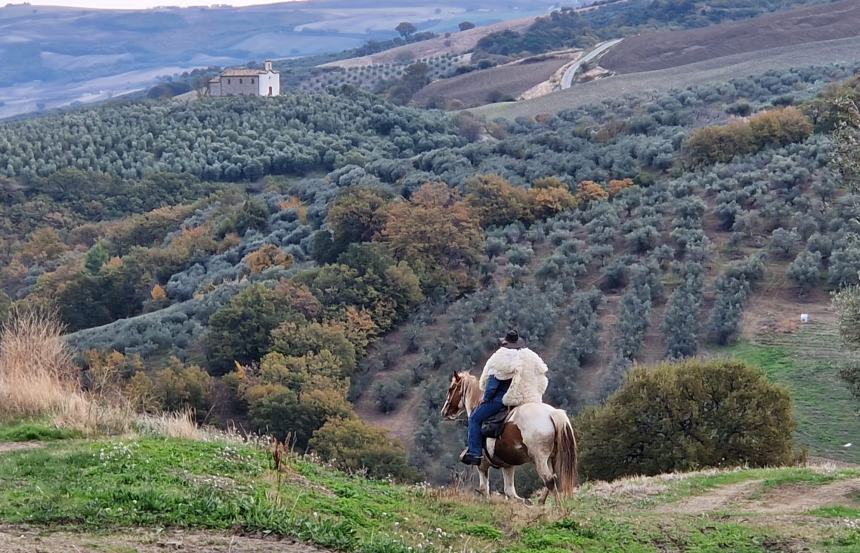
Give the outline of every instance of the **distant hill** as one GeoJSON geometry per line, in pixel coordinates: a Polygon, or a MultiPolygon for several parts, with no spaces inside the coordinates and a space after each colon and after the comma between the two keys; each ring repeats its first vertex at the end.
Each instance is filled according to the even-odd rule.
{"type": "Polygon", "coordinates": [[[852,0],[848,0],[788,10],[741,21],[735,21],[695,29],[654,31],[627,37],[601,57],[597,63],[611,75],[595,81],[574,84],[572,88],[518,103],[508,102],[479,107],[473,111],[486,116],[512,118],[554,113],[562,110],[585,105],[615,94],[661,93],[676,88],[724,81],[731,78],[755,74],[768,69],[785,70],[811,64],[853,64],[860,61],[860,4],[852,0]]]}
{"type": "Polygon", "coordinates": [[[452,31],[464,20],[478,25],[547,12],[553,2],[514,0],[502,6],[483,0],[463,2],[440,0],[429,4],[412,0],[382,0],[378,2],[335,0],[313,0],[240,8],[226,7],[162,8],[138,11],[81,9],[10,4],[0,9],[0,94],[0,118],[81,102],[97,101],[152,85],[158,77],[180,73],[199,67],[233,65],[266,58],[280,58],[337,52],[359,47],[369,40],[395,37],[394,27],[401,21],[410,21],[423,31],[452,31]]]}

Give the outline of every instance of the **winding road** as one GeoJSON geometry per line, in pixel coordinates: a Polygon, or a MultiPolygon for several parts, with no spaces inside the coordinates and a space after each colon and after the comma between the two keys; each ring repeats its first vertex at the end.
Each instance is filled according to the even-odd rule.
{"type": "Polygon", "coordinates": [[[561,81],[561,89],[564,90],[570,88],[575,75],[582,65],[595,59],[622,41],[623,39],[620,38],[604,42],[599,44],[579,60],[570,66],[565,72],[561,81]]]}

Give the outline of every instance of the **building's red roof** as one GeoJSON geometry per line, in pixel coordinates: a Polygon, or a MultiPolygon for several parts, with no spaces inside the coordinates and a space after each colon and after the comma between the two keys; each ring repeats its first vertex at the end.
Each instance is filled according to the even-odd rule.
{"type": "Polygon", "coordinates": [[[268,72],[262,69],[257,69],[231,68],[223,71],[221,74],[222,77],[237,77],[256,76],[263,75],[268,72]]]}

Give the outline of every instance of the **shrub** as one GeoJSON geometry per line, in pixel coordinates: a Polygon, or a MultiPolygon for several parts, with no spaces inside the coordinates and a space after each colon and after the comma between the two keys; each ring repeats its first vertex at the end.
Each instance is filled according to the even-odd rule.
{"type": "Polygon", "coordinates": [[[639,367],[632,370],[621,388],[601,407],[589,410],[578,419],[577,427],[581,433],[581,470],[586,477],[594,479],[612,479],[628,475],[650,475],[708,467],[753,466],[777,466],[797,462],[801,456],[795,448],[793,434],[796,424],[788,391],[772,383],[758,370],[738,361],[727,359],[692,359],[681,362],[664,363],[652,368],[639,367]]]}
{"type": "Polygon", "coordinates": [[[335,463],[340,469],[354,472],[364,470],[372,477],[377,478],[393,477],[399,480],[414,481],[417,477],[416,471],[408,463],[405,450],[401,444],[392,440],[384,430],[374,428],[358,418],[331,419],[314,433],[309,446],[322,457],[335,463]]]}

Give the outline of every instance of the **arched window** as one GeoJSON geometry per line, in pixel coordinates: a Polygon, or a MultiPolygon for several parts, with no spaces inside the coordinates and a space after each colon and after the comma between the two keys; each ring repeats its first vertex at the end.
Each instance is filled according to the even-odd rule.
{"type": "Polygon", "coordinates": [[[255,80],[253,77],[251,80],[251,84],[255,84],[255,80]]]}
{"type": "Polygon", "coordinates": [[[231,84],[231,79],[227,79],[227,84],[231,84]]]}
{"type": "Polygon", "coordinates": [[[239,80],[239,84],[243,84],[243,79],[240,78],[239,80]]]}

